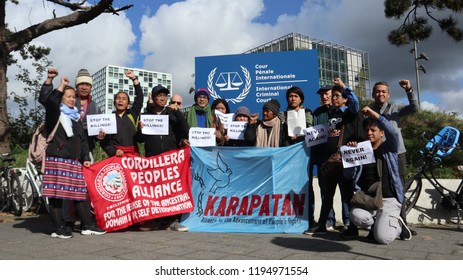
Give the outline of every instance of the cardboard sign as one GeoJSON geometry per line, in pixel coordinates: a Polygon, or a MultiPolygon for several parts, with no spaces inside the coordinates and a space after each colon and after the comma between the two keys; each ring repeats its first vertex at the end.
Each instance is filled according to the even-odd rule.
{"type": "Polygon", "coordinates": [[[327,142],[328,136],[328,129],[326,125],[321,124],[313,127],[309,127],[304,129],[303,131],[305,135],[305,140],[307,148],[308,147],[315,146],[319,144],[327,142]]]}
{"type": "Polygon", "coordinates": [[[247,126],[247,122],[242,122],[234,121],[230,123],[229,126],[227,133],[229,139],[238,140],[244,140],[244,132],[247,126]]]}
{"type": "Polygon", "coordinates": [[[215,146],[216,145],[215,128],[203,128],[193,127],[195,128],[190,128],[189,133],[189,138],[190,146],[205,147],[211,146],[215,146]]]}
{"type": "Polygon", "coordinates": [[[100,131],[102,131],[106,134],[117,134],[117,127],[116,118],[115,114],[95,114],[93,115],[88,115],[86,116],[87,122],[88,134],[89,136],[93,136],[98,135],[100,131]]]}
{"type": "Polygon", "coordinates": [[[370,141],[364,141],[358,143],[356,147],[345,146],[341,146],[340,150],[342,155],[343,167],[345,168],[372,163],[376,162],[373,150],[370,141]]]}
{"type": "Polygon", "coordinates": [[[300,136],[304,135],[303,131],[306,127],[306,117],[305,110],[298,110],[297,112],[294,110],[289,110],[291,111],[287,111],[287,115],[288,135],[291,136],[300,136]]]}
{"type": "Polygon", "coordinates": [[[169,116],[167,115],[141,115],[140,117],[143,124],[142,133],[146,135],[168,135],[169,131],[169,116]]]}

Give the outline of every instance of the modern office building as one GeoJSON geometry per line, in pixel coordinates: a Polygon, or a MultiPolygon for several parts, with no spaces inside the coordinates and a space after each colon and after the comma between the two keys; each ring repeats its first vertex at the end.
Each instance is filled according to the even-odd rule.
{"type": "Polygon", "coordinates": [[[134,71],[138,78],[142,87],[145,98],[145,105],[147,100],[147,97],[153,87],[159,84],[171,90],[172,86],[172,74],[159,72],[142,69],[136,69],[121,66],[107,65],[92,75],[93,81],[92,94],[92,98],[103,113],[108,114],[114,110],[113,99],[115,94],[120,91],[128,92],[131,101],[133,101],[135,92],[132,81],[125,76],[125,71],[129,69],[134,71]]]}
{"type": "Polygon", "coordinates": [[[246,53],[271,52],[280,51],[309,50],[315,49],[318,50],[319,74],[319,85],[331,85],[334,77],[340,77],[346,85],[350,86],[355,92],[358,97],[370,97],[371,90],[370,85],[369,57],[367,52],[304,35],[296,33],[291,33],[245,52],[246,53]]]}

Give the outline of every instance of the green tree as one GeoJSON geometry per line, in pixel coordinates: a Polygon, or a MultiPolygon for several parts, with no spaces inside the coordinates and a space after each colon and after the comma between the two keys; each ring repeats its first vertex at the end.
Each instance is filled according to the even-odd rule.
{"type": "Polygon", "coordinates": [[[15,147],[19,146],[24,148],[28,146],[32,135],[38,123],[43,122],[44,112],[44,108],[37,101],[41,85],[41,81],[43,81],[48,69],[52,64],[45,55],[42,58],[32,64],[35,76],[31,77],[30,70],[20,65],[16,65],[21,69],[15,78],[25,84],[24,91],[25,95],[20,95],[14,92],[12,92],[8,98],[12,97],[14,102],[19,106],[19,113],[15,116],[9,115],[11,134],[11,146],[15,147]],[[32,98],[34,105],[30,107],[29,102],[32,98]]]}
{"type": "Polygon", "coordinates": [[[423,41],[427,39],[431,36],[433,29],[432,25],[427,21],[430,19],[438,24],[439,28],[449,36],[458,42],[463,41],[463,29],[458,26],[458,21],[453,14],[460,14],[463,10],[463,0],[384,0],[385,14],[386,18],[393,18],[399,20],[403,18],[403,22],[398,28],[391,31],[388,36],[388,39],[391,44],[398,46],[405,45],[414,40],[423,41]],[[443,15],[439,18],[437,14],[443,15]]]}
{"type": "Polygon", "coordinates": [[[25,50],[27,49],[30,56],[25,58],[32,58],[39,61],[46,53],[46,49],[28,45],[31,41],[45,34],[58,30],[88,23],[99,16],[104,13],[112,13],[116,15],[121,11],[131,8],[134,5],[128,5],[115,9],[113,6],[113,0],[104,0],[96,1],[94,5],[86,5],[86,0],[81,1],[61,0],[44,0],[69,9],[71,13],[61,17],[57,17],[54,11],[50,14],[50,18],[21,30],[14,32],[9,31],[5,19],[5,9],[7,1],[17,5],[20,5],[18,0],[0,0],[0,153],[10,152],[11,148],[10,141],[11,128],[8,120],[7,99],[8,94],[7,85],[7,68],[12,62],[12,58],[11,54],[14,52],[20,52],[24,59],[25,50]]]}

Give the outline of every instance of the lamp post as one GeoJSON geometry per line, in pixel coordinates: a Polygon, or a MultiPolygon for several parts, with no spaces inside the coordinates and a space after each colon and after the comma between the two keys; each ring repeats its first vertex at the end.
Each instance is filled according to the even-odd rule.
{"type": "Polygon", "coordinates": [[[420,84],[419,71],[423,71],[424,74],[426,74],[426,69],[423,65],[419,65],[418,60],[420,59],[429,60],[429,58],[426,54],[422,53],[418,56],[417,45],[417,40],[413,40],[413,49],[409,51],[414,54],[415,68],[417,87],[417,91],[418,103],[419,109],[421,109],[420,90],[420,84]]]}

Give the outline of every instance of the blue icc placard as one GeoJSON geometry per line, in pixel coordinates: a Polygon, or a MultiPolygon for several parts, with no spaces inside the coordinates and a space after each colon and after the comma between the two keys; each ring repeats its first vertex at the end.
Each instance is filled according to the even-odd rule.
{"type": "Polygon", "coordinates": [[[303,90],[305,98],[304,106],[313,110],[319,106],[319,97],[315,94],[319,86],[318,71],[318,55],[316,50],[305,50],[301,51],[295,51],[260,53],[232,55],[201,57],[195,58],[195,82],[196,88],[207,88],[211,93],[211,104],[214,99],[222,98],[228,101],[232,113],[240,106],[247,106],[252,113],[261,113],[263,104],[271,99],[277,99],[281,105],[281,111],[285,111],[287,106],[286,91],[292,86],[298,86],[303,90]]]}

